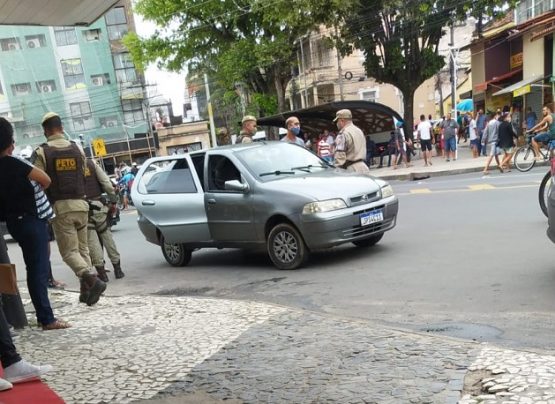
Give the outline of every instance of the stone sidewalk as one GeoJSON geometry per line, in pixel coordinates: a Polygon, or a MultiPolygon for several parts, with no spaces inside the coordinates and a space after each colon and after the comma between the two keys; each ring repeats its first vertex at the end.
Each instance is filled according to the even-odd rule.
{"type": "MultiPolygon", "coordinates": [[[[534,353],[502,349],[490,345],[387,328],[372,323],[254,302],[205,298],[154,296],[105,297],[93,308],[78,303],[77,293],[68,291],[51,292],[55,313],[72,324],[71,329],[43,332],[34,327],[19,331],[16,343],[23,356],[30,361],[53,364],[56,370],[45,377],[45,381],[68,403],[120,403],[139,402],[165,404],[184,403],[382,403],[555,403],[555,356],[545,353],[534,353]]],[[[23,290],[24,302],[32,319],[30,302],[23,290]]]]}

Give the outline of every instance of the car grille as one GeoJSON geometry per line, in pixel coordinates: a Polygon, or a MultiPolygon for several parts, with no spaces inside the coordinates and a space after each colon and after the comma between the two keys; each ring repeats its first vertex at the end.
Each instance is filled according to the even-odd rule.
{"type": "Polygon", "coordinates": [[[354,213],[352,214],[357,216],[361,214],[371,212],[385,208],[385,205],[379,205],[381,206],[376,206],[366,209],[353,212],[354,213]]]}
{"type": "Polygon", "coordinates": [[[351,206],[363,203],[367,203],[372,202],[379,199],[380,197],[378,192],[374,192],[372,193],[364,194],[352,197],[350,199],[351,206]]]}

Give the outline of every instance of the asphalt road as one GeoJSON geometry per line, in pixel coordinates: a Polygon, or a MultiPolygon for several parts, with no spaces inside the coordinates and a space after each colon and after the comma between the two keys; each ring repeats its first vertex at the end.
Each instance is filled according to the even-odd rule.
{"type": "MultiPolygon", "coordinates": [[[[122,266],[127,275],[123,280],[110,280],[107,295],[143,294],[149,293],[212,296],[241,299],[251,299],[363,319],[396,327],[491,342],[509,347],[555,349],[553,334],[555,322],[555,267],[553,263],[553,245],[545,235],[547,221],[540,211],[537,198],[539,183],[545,172],[545,167],[528,173],[492,173],[489,177],[473,174],[432,178],[422,182],[391,182],[401,202],[398,223],[375,247],[363,249],[348,245],[314,254],[306,267],[296,271],[276,271],[265,255],[237,250],[203,250],[194,253],[189,267],[173,268],[166,264],[159,248],[144,241],[136,225],[134,212],[125,213],[114,232],[122,257],[122,266]]],[[[77,280],[60,259],[54,244],[52,260],[56,277],[68,283],[68,289],[78,290],[77,280]]],[[[19,268],[24,267],[16,244],[10,243],[10,255],[19,268]]]]}

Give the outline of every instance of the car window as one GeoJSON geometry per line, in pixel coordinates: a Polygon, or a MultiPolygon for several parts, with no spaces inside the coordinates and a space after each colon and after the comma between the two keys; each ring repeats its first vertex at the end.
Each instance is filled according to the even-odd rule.
{"type": "Polygon", "coordinates": [[[236,180],[241,181],[241,176],[240,172],[229,158],[219,155],[210,155],[208,163],[208,169],[209,179],[208,183],[209,191],[218,192],[235,192],[231,191],[225,190],[225,182],[227,181],[236,180]]]}
{"type": "Polygon", "coordinates": [[[193,162],[194,167],[199,178],[202,189],[205,190],[204,187],[205,187],[204,182],[204,169],[205,153],[200,153],[202,154],[197,154],[191,155],[191,158],[193,162]]]}
{"type": "Polygon", "coordinates": [[[197,193],[197,189],[190,169],[186,159],[176,159],[174,160],[168,160],[156,161],[150,164],[145,171],[140,179],[138,186],[138,192],[145,194],[197,193]]]}

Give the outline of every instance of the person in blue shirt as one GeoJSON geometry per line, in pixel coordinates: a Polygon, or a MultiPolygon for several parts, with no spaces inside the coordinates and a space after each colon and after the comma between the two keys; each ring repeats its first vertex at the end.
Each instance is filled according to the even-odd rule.
{"type": "Polygon", "coordinates": [[[123,206],[122,210],[128,209],[130,192],[133,182],[135,177],[131,171],[128,171],[118,182],[119,187],[120,185],[120,190],[123,194],[123,206]]]}

